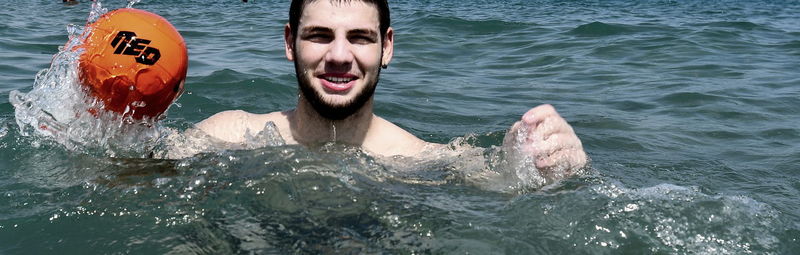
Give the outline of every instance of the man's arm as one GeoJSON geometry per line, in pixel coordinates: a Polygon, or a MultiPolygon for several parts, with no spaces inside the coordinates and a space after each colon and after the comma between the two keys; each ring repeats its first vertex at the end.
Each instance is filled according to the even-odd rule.
{"type": "Polygon", "coordinates": [[[424,153],[432,150],[440,150],[446,147],[441,144],[431,143],[424,141],[400,127],[378,116],[374,116],[371,130],[368,134],[362,146],[369,151],[385,157],[390,156],[401,156],[419,158],[427,156],[424,153]]]}
{"type": "Polygon", "coordinates": [[[250,113],[240,110],[232,110],[220,112],[196,124],[196,128],[210,136],[223,141],[233,143],[244,143],[245,135],[249,130],[247,123],[248,123],[250,113]]]}
{"type": "MultiPolygon", "coordinates": [[[[445,145],[441,144],[425,143],[429,146],[419,149],[418,153],[404,161],[385,160],[381,163],[401,169],[417,165],[421,162],[431,162],[435,165],[442,163],[455,172],[456,177],[486,189],[505,192],[518,192],[542,187],[579,173],[588,164],[588,158],[579,139],[572,128],[556,111],[551,105],[540,105],[526,112],[510,129],[506,135],[502,147],[482,148],[475,147],[464,139],[456,139],[445,145]]],[[[427,163],[421,163],[423,167],[427,163]]]]}
{"type": "Polygon", "coordinates": [[[197,129],[214,138],[231,143],[244,143],[253,136],[255,136],[264,130],[265,126],[268,122],[273,122],[279,133],[270,135],[277,135],[284,139],[286,143],[292,144],[297,143],[289,136],[288,125],[284,112],[274,112],[266,114],[255,114],[239,110],[230,110],[218,113],[196,124],[197,129]]]}
{"type": "Polygon", "coordinates": [[[165,141],[168,149],[164,155],[168,158],[185,158],[199,153],[231,149],[237,150],[258,148],[266,146],[273,146],[287,143],[280,134],[282,114],[278,112],[267,114],[254,114],[239,110],[231,110],[218,113],[198,123],[194,127],[183,132],[170,134],[165,141]]]}

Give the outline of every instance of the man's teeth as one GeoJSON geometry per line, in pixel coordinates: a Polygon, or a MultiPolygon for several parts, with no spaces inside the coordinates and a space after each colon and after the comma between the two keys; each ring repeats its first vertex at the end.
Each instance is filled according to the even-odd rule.
{"type": "Polygon", "coordinates": [[[351,81],[355,79],[354,78],[338,77],[325,77],[324,79],[330,82],[337,83],[346,83],[351,81]]]}

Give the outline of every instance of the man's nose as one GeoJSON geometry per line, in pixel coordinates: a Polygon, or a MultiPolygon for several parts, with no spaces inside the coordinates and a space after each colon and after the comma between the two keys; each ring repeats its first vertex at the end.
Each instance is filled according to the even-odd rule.
{"type": "Polygon", "coordinates": [[[330,47],[325,59],[326,62],[337,65],[348,65],[352,63],[354,59],[354,56],[352,50],[352,46],[348,40],[344,38],[337,38],[331,42],[330,47]]]}

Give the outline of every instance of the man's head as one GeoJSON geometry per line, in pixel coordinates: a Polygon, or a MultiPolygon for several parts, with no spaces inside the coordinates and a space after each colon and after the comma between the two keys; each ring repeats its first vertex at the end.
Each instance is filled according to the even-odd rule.
{"type": "MultiPolygon", "coordinates": [[[[339,3],[360,2],[366,3],[375,7],[378,12],[379,24],[379,29],[381,37],[385,37],[387,31],[390,26],[390,13],[387,0],[325,0],[327,1],[339,3]]],[[[297,30],[302,13],[307,5],[318,0],[292,0],[289,13],[289,24],[292,29],[292,34],[297,34],[297,30]]]]}
{"type": "Polygon", "coordinates": [[[285,26],[286,54],[287,58],[294,62],[302,97],[311,104],[316,111],[325,118],[335,120],[344,119],[361,109],[371,99],[377,84],[381,66],[389,64],[393,51],[393,32],[389,25],[389,15],[386,0],[294,0],[290,10],[290,22],[285,26]]]}

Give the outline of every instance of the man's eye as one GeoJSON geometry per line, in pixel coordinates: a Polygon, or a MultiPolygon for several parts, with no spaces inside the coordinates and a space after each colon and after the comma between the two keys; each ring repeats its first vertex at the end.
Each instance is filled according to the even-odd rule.
{"type": "Polygon", "coordinates": [[[323,34],[309,34],[311,35],[307,35],[303,38],[306,40],[318,43],[326,43],[331,41],[331,37],[327,35],[323,34]]]}
{"type": "Polygon", "coordinates": [[[356,44],[368,44],[375,43],[375,41],[373,38],[366,36],[351,36],[350,39],[351,43],[356,44]]]}

